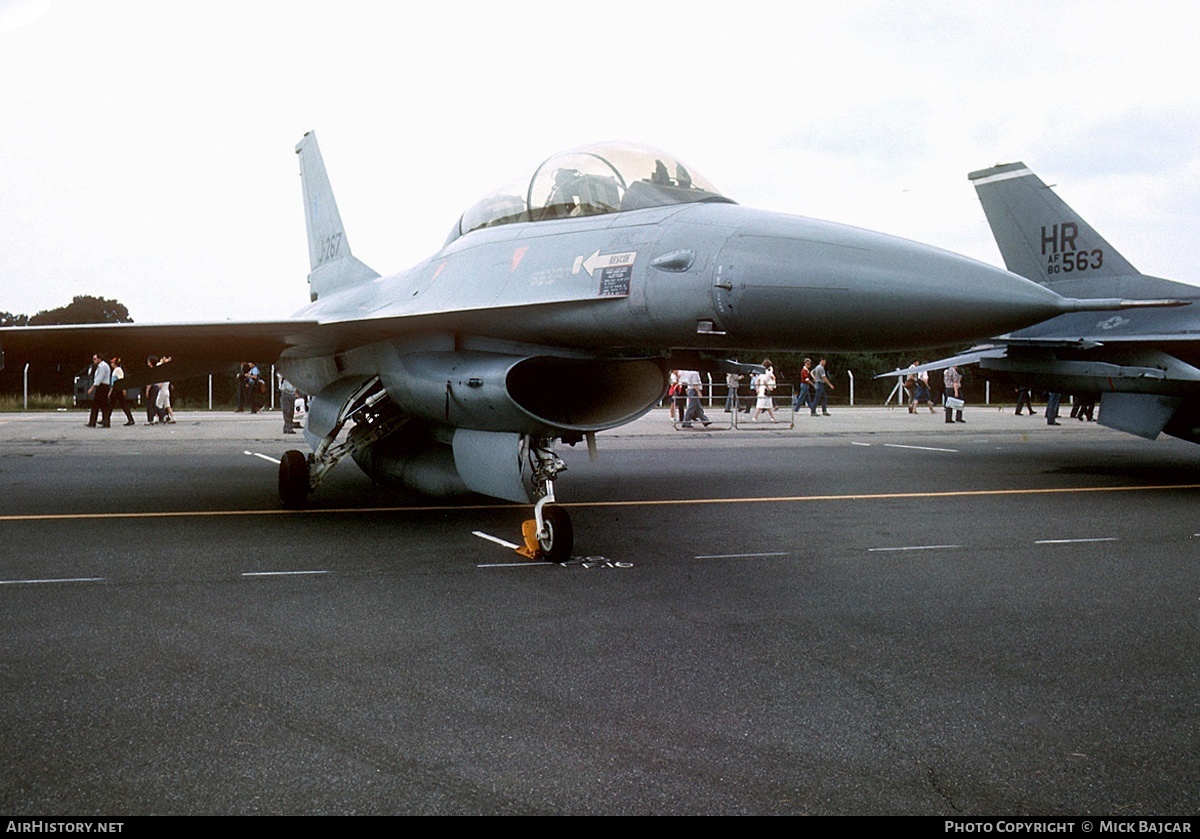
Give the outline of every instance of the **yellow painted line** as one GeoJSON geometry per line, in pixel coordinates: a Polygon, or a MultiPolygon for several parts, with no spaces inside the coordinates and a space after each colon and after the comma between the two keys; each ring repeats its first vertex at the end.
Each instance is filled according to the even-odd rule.
{"type": "MultiPolygon", "coordinates": [[[[820,502],[825,501],[858,501],[967,498],[1095,493],[1144,492],[1200,489],[1198,484],[978,490],[791,496],[574,502],[558,504],[568,508],[595,508],[820,502]]],[[[253,516],[287,516],[386,513],[413,513],[520,509],[528,511],[533,505],[521,504],[471,504],[467,505],[444,505],[293,509],[136,512],[35,514],[0,515],[0,522],[157,519],[253,516]]]]}
{"type": "Polygon", "coordinates": [[[303,509],[222,510],[202,511],[114,512],[110,513],[75,513],[12,515],[0,516],[0,523],[9,522],[71,520],[150,519],[255,516],[294,515],[318,515],[358,513],[405,512],[435,512],[459,510],[522,509],[533,505],[470,505],[458,506],[448,505],[413,507],[394,506],[385,507],[303,509]]]}
{"type": "Polygon", "coordinates": [[[779,503],[791,503],[821,501],[857,501],[907,499],[933,499],[946,498],[1115,492],[1138,491],[1187,490],[1200,489],[1200,484],[1123,486],[1111,487],[1083,487],[995,490],[973,490],[934,492],[916,492],[828,495],[758,497],[718,499],[690,499],[567,503],[559,506],[572,507],[648,506],[665,505],[779,503]]]}

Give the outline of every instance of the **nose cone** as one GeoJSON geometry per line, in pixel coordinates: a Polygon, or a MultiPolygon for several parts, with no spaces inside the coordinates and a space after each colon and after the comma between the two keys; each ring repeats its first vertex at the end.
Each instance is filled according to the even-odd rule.
{"type": "Polygon", "coordinates": [[[745,222],[728,240],[720,253],[714,291],[724,324],[731,334],[747,336],[755,345],[784,347],[813,346],[832,351],[869,350],[881,351],[952,344],[985,338],[1045,320],[1063,311],[1064,299],[1050,290],[1011,273],[959,255],[895,237],[813,219],[763,213],[745,222]]]}

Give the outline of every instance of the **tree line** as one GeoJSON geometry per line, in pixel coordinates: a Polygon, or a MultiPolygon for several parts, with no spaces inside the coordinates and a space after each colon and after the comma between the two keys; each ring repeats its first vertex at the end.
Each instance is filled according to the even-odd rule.
{"type": "Polygon", "coordinates": [[[116,300],[84,295],[76,295],[70,304],[53,309],[41,311],[32,316],[7,312],[0,312],[0,326],[74,325],[79,324],[120,323],[132,323],[127,307],[116,300]]]}

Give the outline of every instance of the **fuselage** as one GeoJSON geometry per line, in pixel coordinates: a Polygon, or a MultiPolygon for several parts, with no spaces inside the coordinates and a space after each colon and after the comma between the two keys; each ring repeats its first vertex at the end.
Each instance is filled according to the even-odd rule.
{"type": "Polygon", "coordinates": [[[357,335],[372,322],[378,324],[380,340],[421,347],[483,338],[565,350],[610,353],[638,349],[656,354],[675,349],[767,351],[811,347],[829,351],[897,349],[972,340],[1049,317],[1061,311],[1061,298],[1038,285],[984,263],[902,239],[834,223],[752,209],[729,203],[698,203],[483,228],[456,239],[432,257],[406,271],[325,295],[296,315],[328,324],[355,321],[357,335]]]}

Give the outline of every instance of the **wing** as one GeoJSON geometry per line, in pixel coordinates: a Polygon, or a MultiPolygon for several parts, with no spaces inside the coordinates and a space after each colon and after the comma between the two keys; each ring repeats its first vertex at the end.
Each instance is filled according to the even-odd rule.
{"type": "Polygon", "coordinates": [[[210,372],[230,364],[252,359],[261,363],[272,363],[287,347],[300,345],[313,338],[317,323],[309,320],[284,320],[263,322],[187,323],[169,324],[108,324],[12,327],[0,329],[0,365],[19,366],[38,359],[55,358],[67,360],[79,366],[86,364],[94,353],[123,357],[127,386],[132,387],[168,377],[180,378],[210,372]],[[157,368],[154,374],[140,361],[151,355],[172,358],[169,366],[157,368]]]}

